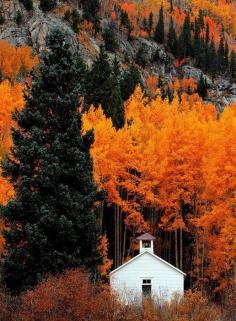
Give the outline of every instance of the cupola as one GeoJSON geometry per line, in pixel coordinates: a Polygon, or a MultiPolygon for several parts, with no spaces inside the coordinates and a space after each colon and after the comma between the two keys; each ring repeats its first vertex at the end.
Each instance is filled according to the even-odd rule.
{"type": "Polygon", "coordinates": [[[151,252],[152,254],[154,251],[153,240],[155,240],[155,237],[148,233],[146,233],[142,235],[137,238],[138,241],[139,239],[140,245],[140,253],[141,253],[147,250],[151,252]]]}

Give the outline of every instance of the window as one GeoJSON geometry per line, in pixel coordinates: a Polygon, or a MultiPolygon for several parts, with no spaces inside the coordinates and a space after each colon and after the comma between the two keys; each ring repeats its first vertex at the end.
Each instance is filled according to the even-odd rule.
{"type": "Polygon", "coordinates": [[[143,298],[146,298],[151,297],[151,279],[143,279],[142,282],[142,294],[143,298]]]}
{"type": "Polygon", "coordinates": [[[143,242],[143,248],[150,248],[151,246],[151,241],[147,240],[146,240],[144,241],[143,242]]]}

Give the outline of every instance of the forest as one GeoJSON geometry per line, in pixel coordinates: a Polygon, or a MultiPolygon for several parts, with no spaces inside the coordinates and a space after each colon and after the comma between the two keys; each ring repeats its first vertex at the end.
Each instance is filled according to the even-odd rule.
{"type": "Polygon", "coordinates": [[[236,52],[236,3],[229,0],[129,0],[80,0],[74,1],[38,0],[19,0],[19,8],[10,16],[4,0],[0,12],[0,173],[0,321],[7,321],[144,321],[236,321],[236,52]],[[142,307],[134,303],[125,306],[109,287],[109,273],[135,257],[139,252],[138,236],[148,232],[154,236],[154,250],[156,255],[185,273],[185,297],[174,296],[170,302],[143,300],[142,307]],[[33,19],[40,11],[47,23],[52,17],[61,23],[46,31],[44,42],[38,47],[28,43],[18,43],[6,38],[4,33],[14,25],[15,30],[26,28],[26,19],[33,19]],[[224,95],[225,105],[219,102],[219,95],[224,95]]]}

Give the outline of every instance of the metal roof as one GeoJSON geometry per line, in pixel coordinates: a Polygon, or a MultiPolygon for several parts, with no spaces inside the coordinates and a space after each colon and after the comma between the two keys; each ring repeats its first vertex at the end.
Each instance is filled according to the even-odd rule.
{"type": "Polygon", "coordinates": [[[146,233],[142,235],[138,237],[137,236],[137,240],[154,240],[155,238],[155,237],[148,233],[146,233]]]}

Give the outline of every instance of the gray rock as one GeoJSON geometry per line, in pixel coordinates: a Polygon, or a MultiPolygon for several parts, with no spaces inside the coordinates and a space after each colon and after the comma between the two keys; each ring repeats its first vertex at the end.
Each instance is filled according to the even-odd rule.
{"type": "Polygon", "coordinates": [[[232,84],[230,88],[229,87],[229,91],[232,95],[236,95],[236,84],[232,84]]]}
{"type": "MultiPolygon", "coordinates": [[[[198,82],[200,79],[202,72],[203,71],[199,69],[188,65],[184,65],[182,68],[182,71],[184,78],[192,78],[196,81],[198,82]]],[[[213,84],[212,80],[208,76],[204,74],[204,79],[205,79],[208,86],[211,87],[213,84]]]]}
{"type": "Polygon", "coordinates": [[[46,17],[41,11],[39,11],[30,19],[29,24],[29,30],[33,47],[38,51],[42,51],[45,47],[45,40],[48,33],[55,28],[58,28],[66,33],[68,37],[68,39],[71,45],[72,49],[77,49],[78,45],[77,39],[75,34],[72,30],[70,26],[67,25],[65,21],[59,17],[52,14],[48,14],[46,17]]]}

